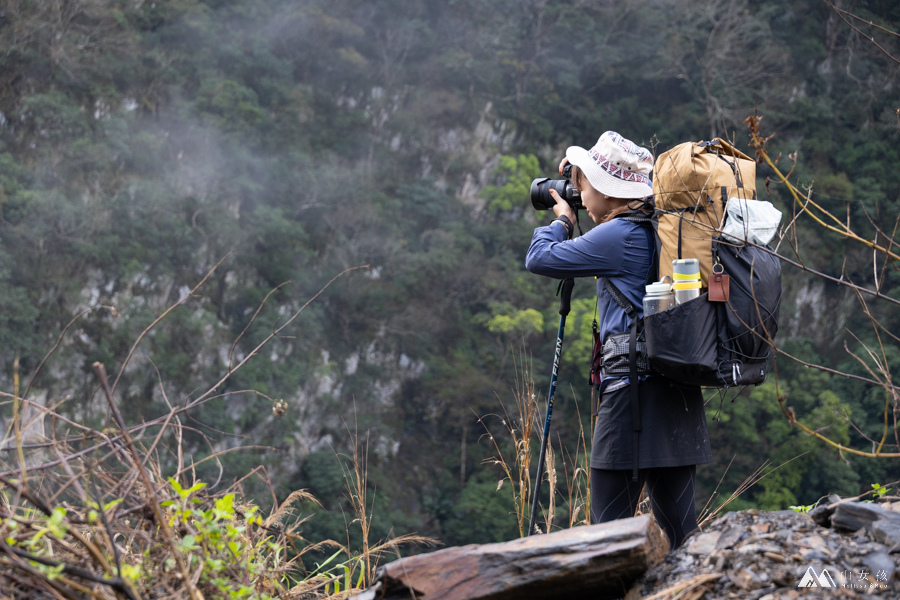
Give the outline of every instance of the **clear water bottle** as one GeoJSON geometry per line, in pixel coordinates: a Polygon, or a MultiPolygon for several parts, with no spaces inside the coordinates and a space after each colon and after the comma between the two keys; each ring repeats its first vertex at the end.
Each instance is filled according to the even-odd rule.
{"type": "Polygon", "coordinates": [[[645,317],[660,312],[667,310],[675,305],[675,297],[673,292],[671,283],[664,280],[669,278],[666,276],[663,281],[658,282],[651,284],[645,286],[645,295],[643,299],[643,309],[645,317]]]}

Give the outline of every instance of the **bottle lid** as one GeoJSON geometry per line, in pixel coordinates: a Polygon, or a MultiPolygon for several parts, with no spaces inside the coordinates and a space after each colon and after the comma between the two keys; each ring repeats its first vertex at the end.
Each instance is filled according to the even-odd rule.
{"type": "Polygon", "coordinates": [[[672,289],[677,290],[700,289],[702,286],[700,281],[677,281],[672,284],[672,289]]]}
{"type": "Polygon", "coordinates": [[[667,294],[671,289],[671,284],[664,282],[656,282],[658,283],[648,284],[645,286],[646,294],[658,295],[661,294],[667,294]]]}
{"type": "Polygon", "coordinates": [[[696,258],[687,258],[683,259],[677,259],[672,261],[673,267],[673,274],[675,275],[675,279],[683,279],[683,277],[679,277],[679,275],[696,275],[699,279],[700,269],[699,260],[696,258]]]}

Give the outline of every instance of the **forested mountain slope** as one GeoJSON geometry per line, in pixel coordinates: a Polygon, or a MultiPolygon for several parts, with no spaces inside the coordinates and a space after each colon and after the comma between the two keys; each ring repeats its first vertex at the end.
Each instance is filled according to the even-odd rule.
{"type": "MultiPolygon", "coordinates": [[[[509,538],[517,531],[509,494],[496,488],[503,472],[482,461],[494,452],[478,419],[509,405],[525,360],[538,387],[549,370],[556,323],[555,282],[528,274],[522,265],[532,228],[549,218],[532,210],[526,192],[532,177],[552,174],[567,145],[588,145],[610,128],[661,152],[684,140],[726,135],[750,153],[744,118],[758,110],[773,155],[797,153],[795,180],[814,188],[817,201],[870,236],[893,230],[900,206],[899,38],[859,20],[862,36],[822,0],[744,2],[739,0],[552,1],[290,0],[8,1],[0,14],[0,383],[11,391],[15,359],[24,377],[34,371],[73,318],[86,309],[37,378],[31,393],[44,404],[66,400],[68,415],[101,428],[106,415],[89,365],[99,360],[115,373],[140,333],[222,261],[202,288],[147,335],[117,388],[127,419],[147,419],[209,387],[338,273],[368,264],[341,277],[220,391],[257,390],[224,396],[191,413],[186,434],[195,459],[238,445],[265,446],[224,456],[226,480],[264,464],[280,497],[305,486],[324,500],[325,510],[309,523],[308,537],[343,536],[343,478],[336,453],[347,453],[352,436],[367,444],[377,535],[417,530],[453,543],[509,538]],[[272,400],[288,403],[284,417],[272,415],[272,400]]],[[[790,463],[766,478],[734,505],[783,508],[834,492],[851,496],[900,472],[897,461],[843,455],[789,427],[770,383],[708,404],[716,464],[702,468],[700,498],[709,497],[734,456],[720,491],[726,495],[765,461],[790,463]]],[[[866,368],[844,349],[879,343],[853,292],[786,265],[780,346],[803,360],[866,376],[866,368]]],[[[884,389],[817,371],[780,357],[779,386],[804,422],[856,447],[879,434],[886,417],[884,389]]],[[[593,281],[576,286],[553,432],[572,451],[590,408],[585,382],[593,281]]],[[[799,218],[793,243],[806,266],[868,286],[896,299],[897,273],[873,270],[871,252],[799,218]]],[[[892,1],[854,2],[852,12],[890,31],[900,30],[900,7],[892,1]]],[[[791,199],[761,166],[757,189],[793,219],[791,199]]],[[[897,309],[871,307],[888,331],[900,331],[897,309]]],[[[882,336],[884,362],[897,367],[897,338],[882,336]]],[[[219,469],[207,461],[197,475],[214,482],[219,469]]]]}

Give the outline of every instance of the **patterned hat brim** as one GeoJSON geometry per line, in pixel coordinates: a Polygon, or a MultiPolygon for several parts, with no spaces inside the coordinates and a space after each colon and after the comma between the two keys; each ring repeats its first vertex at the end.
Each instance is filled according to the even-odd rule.
{"type": "Polygon", "coordinates": [[[611,174],[600,166],[586,149],[576,146],[567,148],[566,156],[570,163],[578,167],[584,173],[592,187],[605,195],[615,198],[630,199],[643,198],[652,194],[652,188],[648,178],[646,183],[638,181],[627,181],[611,174]]]}

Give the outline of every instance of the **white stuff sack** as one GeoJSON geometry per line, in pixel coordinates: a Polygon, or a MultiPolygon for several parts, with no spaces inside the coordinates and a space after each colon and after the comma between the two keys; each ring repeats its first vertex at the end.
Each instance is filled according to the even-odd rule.
{"type": "Polygon", "coordinates": [[[725,222],[722,232],[723,237],[730,241],[738,244],[753,243],[760,245],[766,245],[774,237],[782,217],[782,213],[769,202],[749,199],[730,198],[726,205],[726,213],[725,222]]]}

